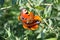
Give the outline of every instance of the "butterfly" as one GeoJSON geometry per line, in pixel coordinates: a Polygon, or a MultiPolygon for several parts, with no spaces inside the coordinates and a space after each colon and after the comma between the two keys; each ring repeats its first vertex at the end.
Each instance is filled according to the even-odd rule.
{"type": "Polygon", "coordinates": [[[21,11],[20,15],[18,16],[18,20],[21,20],[22,22],[23,28],[31,30],[35,30],[38,29],[38,26],[40,23],[42,21],[40,16],[32,14],[34,13],[32,12],[28,12],[24,7],[21,11]]]}

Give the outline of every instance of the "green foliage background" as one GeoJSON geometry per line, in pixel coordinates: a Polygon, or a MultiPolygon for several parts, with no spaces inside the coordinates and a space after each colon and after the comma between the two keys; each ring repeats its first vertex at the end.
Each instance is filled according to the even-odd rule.
{"type": "Polygon", "coordinates": [[[0,40],[56,40],[60,40],[60,0],[14,0],[12,3],[12,0],[4,0],[4,4],[2,6],[0,3],[0,40]],[[40,24],[38,29],[34,31],[30,30],[27,30],[22,27],[21,21],[18,21],[17,18],[19,15],[21,11],[19,9],[20,7],[24,7],[25,8],[29,11],[31,11],[36,15],[37,15],[41,16],[42,20],[42,22],[40,24]],[[50,38],[51,39],[49,39],[49,38],[50,38]]]}

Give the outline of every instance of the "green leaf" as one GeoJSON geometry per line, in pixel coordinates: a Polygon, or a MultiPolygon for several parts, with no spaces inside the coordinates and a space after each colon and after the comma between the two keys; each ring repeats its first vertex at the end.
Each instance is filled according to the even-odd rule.
{"type": "Polygon", "coordinates": [[[34,7],[39,10],[44,10],[44,7],[38,6],[34,7]]]}

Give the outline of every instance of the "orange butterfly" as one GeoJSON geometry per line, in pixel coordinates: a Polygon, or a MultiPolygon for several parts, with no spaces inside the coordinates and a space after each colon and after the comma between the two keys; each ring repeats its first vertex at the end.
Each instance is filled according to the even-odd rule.
{"type": "Polygon", "coordinates": [[[21,14],[20,12],[20,16],[18,16],[18,20],[21,20],[23,24],[23,27],[26,29],[32,30],[36,30],[38,27],[38,25],[41,21],[41,17],[37,16],[35,16],[32,12],[28,12],[26,9],[22,9],[21,14]]]}

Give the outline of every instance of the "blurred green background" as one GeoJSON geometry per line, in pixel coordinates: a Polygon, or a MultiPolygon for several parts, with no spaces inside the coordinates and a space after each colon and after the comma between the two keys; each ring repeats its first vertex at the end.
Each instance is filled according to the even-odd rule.
{"type": "Polygon", "coordinates": [[[0,0],[0,40],[60,40],[60,0],[0,0]],[[17,17],[18,17],[21,11],[19,9],[20,7],[24,7],[25,8],[29,11],[31,11],[36,15],[37,15],[41,16],[42,20],[42,22],[40,24],[38,29],[34,31],[30,30],[27,30],[22,27],[21,21],[18,21],[17,17]]]}

